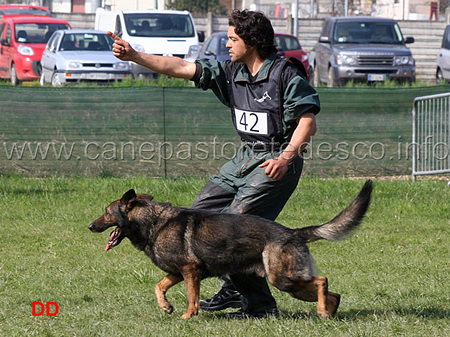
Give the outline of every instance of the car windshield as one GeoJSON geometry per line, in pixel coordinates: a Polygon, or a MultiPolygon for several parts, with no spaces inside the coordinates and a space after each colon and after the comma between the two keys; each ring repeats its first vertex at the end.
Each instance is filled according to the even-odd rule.
{"type": "Polygon", "coordinates": [[[45,23],[16,23],[14,27],[15,27],[15,41],[25,44],[42,43],[47,43],[51,35],[57,30],[70,28],[67,24],[45,23]]]}
{"type": "Polygon", "coordinates": [[[393,23],[379,22],[341,22],[336,24],[334,31],[333,38],[334,43],[355,43],[372,44],[370,43],[379,44],[403,44],[403,37],[397,24],[393,23]]]}
{"type": "Polygon", "coordinates": [[[297,50],[301,49],[301,47],[299,41],[295,37],[287,36],[277,36],[276,34],[275,39],[275,44],[278,49],[285,51],[297,50]]]}
{"type": "Polygon", "coordinates": [[[109,35],[105,34],[77,33],[65,34],[60,45],[59,50],[62,51],[111,51],[112,49],[113,39],[109,35]]]}
{"type": "Polygon", "coordinates": [[[127,31],[130,36],[151,37],[190,37],[194,36],[194,29],[192,21],[189,15],[148,13],[135,13],[133,14],[124,14],[127,31]]]}
{"type": "Polygon", "coordinates": [[[226,46],[228,41],[228,38],[226,37],[222,37],[220,38],[219,49],[219,55],[227,55],[229,54],[229,50],[226,46]]]}

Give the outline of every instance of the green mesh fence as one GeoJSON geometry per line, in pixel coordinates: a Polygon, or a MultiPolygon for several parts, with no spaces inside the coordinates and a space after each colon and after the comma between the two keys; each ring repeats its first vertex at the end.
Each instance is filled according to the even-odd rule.
{"type": "MultiPolygon", "coordinates": [[[[158,177],[196,176],[207,177],[218,172],[219,168],[234,155],[241,143],[232,126],[229,109],[223,106],[210,91],[205,92],[195,88],[140,87],[122,88],[68,88],[8,87],[0,87],[0,174],[19,174],[31,176],[131,176],[144,175],[158,177]]],[[[431,87],[418,89],[384,89],[318,88],[323,111],[317,116],[318,132],[307,149],[304,174],[326,177],[340,175],[363,176],[402,175],[411,173],[411,113],[414,97],[447,92],[449,87],[431,87]]]]}

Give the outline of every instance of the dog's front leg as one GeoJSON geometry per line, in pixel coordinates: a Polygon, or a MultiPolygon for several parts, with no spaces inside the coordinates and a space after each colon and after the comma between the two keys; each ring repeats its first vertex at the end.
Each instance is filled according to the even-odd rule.
{"type": "Polygon", "coordinates": [[[173,307],[167,300],[165,295],[168,290],[169,289],[176,284],[182,281],[184,279],[180,276],[177,276],[172,274],[168,274],[161,280],[156,284],[155,288],[155,292],[159,307],[164,311],[170,314],[173,312],[173,307]]]}
{"type": "Polygon", "coordinates": [[[184,280],[186,285],[188,306],[187,311],[183,314],[182,319],[186,320],[198,314],[199,308],[199,295],[201,278],[200,274],[198,270],[194,268],[187,268],[183,273],[184,280]]]}

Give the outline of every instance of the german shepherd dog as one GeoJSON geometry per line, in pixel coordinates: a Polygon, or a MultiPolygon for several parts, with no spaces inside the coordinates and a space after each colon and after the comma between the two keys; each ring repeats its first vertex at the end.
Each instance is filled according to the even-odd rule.
{"type": "Polygon", "coordinates": [[[285,227],[278,223],[252,215],[219,213],[201,210],[174,207],[169,203],[152,202],[153,197],[130,190],[123,195],[121,199],[111,203],[104,214],[88,226],[92,232],[102,232],[111,227],[116,227],[110,236],[106,251],[120,244],[126,236],[136,248],[146,253],[157,267],[169,274],[156,284],[155,291],[159,307],[169,314],[173,312],[173,308],[166,298],[166,292],[174,285],[184,280],[187,291],[188,310],[182,315],[182,319],[188,319],[198,314],[200,282],[203,278],[241,273],[254,273],[262,277],[266,277],[272,285],[298,299],[311,302],[318,302],[317,312],[320,317],[334,316],[341,300],[339,294],[328,291],[327,278],[322,276],[317,277],[313,259],[310,254],[306,244],[320,239],[331,240],[342,239],[360,224],[369,206],[372,187],[372,183],[369,179],[351,204],[332,220],[322,225],[293,229],[285,227]]]}

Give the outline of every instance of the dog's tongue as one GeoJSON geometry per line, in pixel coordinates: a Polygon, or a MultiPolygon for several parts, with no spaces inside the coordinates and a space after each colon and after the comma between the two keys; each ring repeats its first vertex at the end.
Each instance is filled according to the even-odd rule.
{"type": "Polygon", "coordinates": [[[111,232],[109,241],[107,243],[105,251],[107,251],[111,249],[117,245],[118,243],[117,241],[120,236],[121,233],[120,228],[117,227],[114,231],[111,232]]]}

